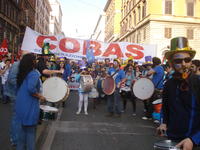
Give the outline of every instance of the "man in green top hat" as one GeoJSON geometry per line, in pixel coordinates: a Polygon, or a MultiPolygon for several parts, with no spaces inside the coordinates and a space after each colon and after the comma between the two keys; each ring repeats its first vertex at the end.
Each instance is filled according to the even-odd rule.
{"type": "Polygon", "coordinates": [[[162,135],[165,130],[168,138],[178,143],[176,146],[180,147],[184,150],[191,150],[197,148],[200,144],[200,98],[197,93],[199,93],[198,89],[192,87],[194,83],[190,82],[192,78],[190,68],[192,63],[191,61],[195,55],[196,52],[189,47],[187,38],[183,37],[176,37],[171,40],[171,47],[169,51],[165,55],[175,72],[174,71],[173,77],[166,82],[163,92],[163,118],[161,124],[158,128],[159,133],[162,135]]]}

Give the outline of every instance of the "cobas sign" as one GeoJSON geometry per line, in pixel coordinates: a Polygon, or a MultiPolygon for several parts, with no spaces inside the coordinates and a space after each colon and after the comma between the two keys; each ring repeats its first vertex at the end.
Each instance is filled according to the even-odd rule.
{"type": "Polygon", "coordinates": [[[85,56],[88,48],[92,47],[95,58],[99,59],[108,57],[111,58],[121,58],[123,59],[131,56],[136,60],[140,60],[141,62],[144,58],[144,56],[155,56],[156,48],[156,46],[154,45],[137,44],[133,43],[124,42],[106,43],[93,40],[84,40],[66,37],[60,36],[51,36],[41,35],[27,27],[22,46],[22,50],[25,50],[30,51],[36,53],[41,53],[41,50],[44,42],[46,42],[50,43],[50,51],[56,55],[60,56],[64,56],[70,58],[76,59],[80,59],[85,56]]]}

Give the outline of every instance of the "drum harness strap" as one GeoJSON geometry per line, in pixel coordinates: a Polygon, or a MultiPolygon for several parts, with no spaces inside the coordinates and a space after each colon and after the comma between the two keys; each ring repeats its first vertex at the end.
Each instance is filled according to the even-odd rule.
{"type": "Polygon", "coordinates": [[[119,71],[119,69],[117,69],[114,74],[111,75],[111,77],[112,77],[118,73],[119,71]]]}

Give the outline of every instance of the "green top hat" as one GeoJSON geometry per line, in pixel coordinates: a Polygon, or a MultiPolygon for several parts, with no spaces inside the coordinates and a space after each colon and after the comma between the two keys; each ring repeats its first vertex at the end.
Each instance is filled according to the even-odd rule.
{"type": "Polygon", "coordinates": [[[50,47],[49,43],[44,43],[42,49],[42,54],[40,55],[45,56],[50,56],[55,55],[49,51],[50,47]]]}
{"type": "Polygon", "coordinates": [[[188,44],[188,39],[184,37],[178,37],[171,39],[170,51],[169,49],[169,51],[165,53],[165,58],[169,60],[175,53],[181,52],[185,52],[190,54],[191,58],[195,58],[194,57],[196,53],[196,51],[191,49],[188,44]]]}

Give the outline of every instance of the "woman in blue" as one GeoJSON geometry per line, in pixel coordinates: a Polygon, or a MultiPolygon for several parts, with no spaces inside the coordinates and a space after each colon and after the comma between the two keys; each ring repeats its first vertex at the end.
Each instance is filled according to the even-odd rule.
{"type": "Polygon", "coordinates": [[[36,65],[36,57],[32,54],[25,54],[19,64],[19,71],[17,75],[17,84],[18,90],[16,100],[16,117],[19,122],[20,126],[21,126],[18,133],[19,133],[19,138],[17,142],[17,150],[35,150],[36,127],[38,123],[40,109],[39,106],[39,100],[44,101],[45,99],[40,93],[42,84],[40,79],[40,75],[39,71],[35,69],[36,65]]]}

